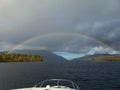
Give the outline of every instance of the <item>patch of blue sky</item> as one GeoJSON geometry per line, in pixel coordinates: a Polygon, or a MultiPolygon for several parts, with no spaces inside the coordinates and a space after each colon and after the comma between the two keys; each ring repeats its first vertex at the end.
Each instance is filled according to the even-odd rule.
{"type": "Polygon", "coordinates": [[[80,53],[76,53],[64,52],[53,52],[56,54],[68,60],[73,60],[71,59],[79,58],[85,56],[85,55],[80,53]]]}

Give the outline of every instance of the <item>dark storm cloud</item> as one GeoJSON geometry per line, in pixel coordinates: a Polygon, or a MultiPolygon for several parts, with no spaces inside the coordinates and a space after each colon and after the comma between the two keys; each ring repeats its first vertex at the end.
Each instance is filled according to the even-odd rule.
{"type": "MultiPolygon", "coordinates": [[[[120,50],[120,46],[119,48],[120,42],[119,40],[120,36],[119,30],[120,28],[120,1],[118,0],[18,0],[1,0],[0,3],[0,41],[1,39],[0,45],[1,49],[3,47],[6,42],[8,47],[10,42],[10,48],[12,46],[11,45],[15,45],[23,41],[28,38],[38,35],[42,35],[47,33],[58,32],[76,32],[83,33],[92,37],[94,37],[104,42],[109,45],[113,48],[120,50]]],[[[68,37],[64,36],[61,36],[62,38],[56,36],[52,42],[52,40],[50,41],[45,38],[40,42],[41,43],[35,42],[37,43],[32,45],[32,42],[30,43],[31,45],[24,45],[24,47],[35,48],[41,48],[53,51],[57,51],[55,50],[61,51],[88,52],[92,47],[93,49],[100,46],[104,46],[99,43],[93,40],[81,37],[77,37],[69,38],[72,40],[65,40],[63,39],[68,37]]],[[[99,49],[103,50],[103,48],[96,48],[99,49]]],[[[51,39],[53,38],[52,36],[51,39]]]]}
{"type": "Polygon", "coordinates": [[[79,30],[81,29],[77,30],[83,33],[87,34],[100,40],[101,41],[102,41],[107,44],[111,46],[112,47],[117,50],[118,49],[120,49],[119,45],[120,43],[120,39],[119,41],[120,35],[120,20],[119,19],[117,20],[106,21],[100,22],[89,22],[88,24],[88,22],[84,25],[83,26],[87,25],[86,26],[84,30],[84,27],[83,30],[79,30]]]}

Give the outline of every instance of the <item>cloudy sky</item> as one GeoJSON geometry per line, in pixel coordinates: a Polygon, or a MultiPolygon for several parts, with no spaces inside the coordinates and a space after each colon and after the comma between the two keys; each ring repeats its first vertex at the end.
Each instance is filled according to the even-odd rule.
{"type": "Polygon", "coordinates": [[[0,0],[0,50],[5,50],[13,47],[20,48],[41,49],[50,50],[48,51],[57,52],[66,52],[77,53],[81,53],[81,55],[85,54],[104,53],[109,53],[113,54],[119,52],[120,50],[120,39],[119,41],[120,35],[120,0],[0,0]],[[36,36],[38,37],[32,40],[27,39],[34,37],[36,36]],[[22,46],[16,47],[20,43],[21,43],[24,42],[22,46]],[[25,44],[25,40],[29,41],[26,42],[25,44]],[[62,34],[65,33],[67,34],[62,34]]]}

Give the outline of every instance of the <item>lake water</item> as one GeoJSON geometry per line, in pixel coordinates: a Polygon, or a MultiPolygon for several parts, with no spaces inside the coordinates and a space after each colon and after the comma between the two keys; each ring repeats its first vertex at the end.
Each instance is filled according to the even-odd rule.
{"type": "Polygon", "coordinates": [[[46,79],[57,78],[69,79],[77,83],[81,89],[82,90],[120,90],[120,62],[108,61],[82,61],[75,63],[77,62],[59,63],[43,63],[39,62],[29,63],[6,63],[0,64],[0,90],[9,90],[13,88],[20,88],[27,87],[31,87],[38,82],[46,79]]]}

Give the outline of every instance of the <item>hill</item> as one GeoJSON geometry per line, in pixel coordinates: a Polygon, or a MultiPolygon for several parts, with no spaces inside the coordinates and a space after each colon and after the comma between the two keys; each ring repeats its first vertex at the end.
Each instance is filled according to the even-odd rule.
{"type": "Polygon", "coordinates": [[[43,50],[30,50],[24,49],[26,50],[15,50],[11,53],[24,54],[37,55],[39,55],[43,57],[43,62],[63,62],[63,63],[68,61],[62,57],[55,54],[49,51],[43,50]]]}
{"type": "Polygon", "coordinates": [[[94,55],[89,55],[79,58],[74,59],[71,61],[78,62],[76,61],[89,60],[97,60],[98,62],[98,60],[111,61],[120,61],[120,55],[116,54],[110,55],[112,54],[96,54],[94,55]]]}
{"type": "Polygon", "coordinates": [[[89,60],[97,60],[110,61],[120,61],[120,56],[99,56],[97,57],[89,58],[89,60]]]}

